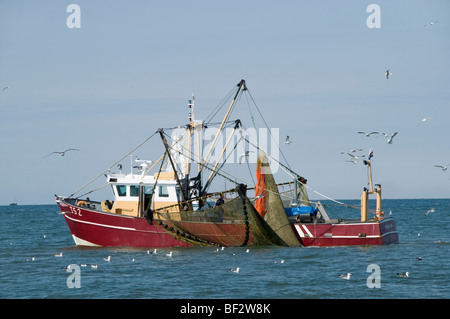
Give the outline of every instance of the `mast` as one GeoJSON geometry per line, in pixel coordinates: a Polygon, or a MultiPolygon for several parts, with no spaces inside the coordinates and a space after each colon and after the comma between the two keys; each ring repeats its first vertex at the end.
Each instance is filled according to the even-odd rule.
{"type": "Polygon", "coordinates": [[[191,139],[194,128],[194,102],[195,98],[193,92],[191,101],[190,99],[188,104],[189,110],[189,123],[187,126],[188,133],[187,138],[186,144],[187,157],[185,171],[186,185],[187,191],[189,188],[190,163],[191,143],[191,139]]]}
{"type": "Polygon", "coordinates": [[[379,184],[374,185],[378,188],[373,189],[372,173],[371,168],[371,162],[372,161],[368,160],[363,163],[368,166],[369,170],[369,180],[370,190],[365,187],[361,196],[361,221],[364,222],[368,220],[369,204],[369,194],[376,194],[376,215],[379,220],[382,216],[381,205],[381,185],[379,184]]]}
{"type": "Polygon", "coordinates": [[[159,129],[158,132],[160,135],[162,139],[164,146],[166,150],[166,153],[168,157],[174,172],[175,177],[178,185],[179,186],[182,197],[182,202],[184,203],[186,202],[186,198],[185,193],[183,189],[177,173],[177,171],[172,159],[167,142],[163,134],[163,129],[159,129]]]}
{"type": "Polygon", "coordinates": [[[213,141],[206,157],[205,158],[203,163],[201,169],[202,170],[206,163],[215,145],[220,133],[222,130],[224,125],[230,114],[234,104],[241,90],[246,90],[246,86],[244,78],[237,84],[238,88],[238,89],[234,97],[226,114],[213,141]]]}
{"type": "Polygon", "coordinates": [[[223,155],[237,128],[241,125],[241,121],[238,119],[237,121],[236,119],[235,125],[232,132],[229,137],[219,156],[218,157],[217,161],[209,176],[207,181],[203,189],[203,192],[207,188],[209,184],[212,180],[213,176],[221,158],[222,158],[223,155]]]}

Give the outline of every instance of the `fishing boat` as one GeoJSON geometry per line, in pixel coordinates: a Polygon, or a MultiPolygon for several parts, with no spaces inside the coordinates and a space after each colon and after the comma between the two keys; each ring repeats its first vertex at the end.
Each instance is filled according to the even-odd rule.
{"type": "MultiPolygon", "coordinates": [[[[247,186],[232,179],[227,179],[236,185],[232,189],[210,192],[209,187],[216,176],[222,174],[220,161],[234,134],[238,132],[241,124],[240,120],[229,121],[229,117],[241,93],[247,91],[245,80],[241,80],[236,86],[233,98],[206,156],[202,156],[201,132],[212,124],[195,119],[194,108],[194,96],[189,102],[189,124],[176,128],[177,132],[169,135],[167,129],[159,129],[150,137],[95,178],[105,175],[107,184],[111,186],[113,193],[113,200],[94,201],[85,195],[75,196],[90,183],[67,197],[54,195],[67,223],[76,245],[89,246],[173,247],[203,245],[238,246],[269,245],[290,245],[257,212],[247,194],[247,186]],[[164,148],[163,155],[154,163],[148,160],[133,159],[136,164],[128,174],[123,174],[120,161],[147,142],[154,136],[160,136],[164,148]],[[220,151],[215,148],[220,132],[231,123],[231,133],[215,162],[209,161],[211,153],[220,151]],[[197,171],[193,174],[191,162],[196,162],[197,171]],[[110,172],[116,165],[120,172],[115,173],[110,172]],[[204,181],[205,170],[209,170],[209,177],[204,181]],[[192,151],[193,146],[197,146],[198,154],[192,151]],[[158,165],[159,171],[150,173],[158,165]],[[169,137],[172,141],[168,144],[169,137]],[[197,140],[197,145],[192,142],[197,140]]],[[[288,220],[283,209],[282,218],[288,220]]],[[[298,245],[296,239],[293,244],[298,245]]]]}
{"type": "MultiPolygon", "coordinates": [[[[331,218],[320,201],[311,206],[309,200],[302,200],[308,205],[302,205],[302,201],[297,197],[285,209],[296,235],[302,246],[340,246],[363,245],[383,245],[397,243],[399,239],[395,219],[391,217],[386,217],[382,210],[381,185],[377,183],[373,189],[371,164],[370,160],[363,162],[367,165],[369,172],[369,188],[364,187],[361,197],[361,203],[360,207],[352,207],[360,210],[361,218],[331,218]],[[376,206],[375,210],[369,210],[369,195],[376,195],[376,206]],[[370,219],[369,213],[373,213],[370,219]]],[[[301,190],[300,194],[306,194],[306,179],[299,179],[296,183],[301,190]]],[[[340,202],[338,203],[347,206],[346,204],[340,202]]]]}
{"type": "MultiPolygon", "coordinates": [[[[204,245],[223,246],[328,246],[351,245],[380,245],[398,242],[398,235],[394,218],[384,217],[381,208],[381,185],[372,186],[371,162],[365,161],[370,171],[370,189],[365,188],[361,197],[361,219],[331,219],[320,201],[314,202],[308,200],[306,180],[267,151],[268,146],[242,133],[242,120],[230,120],[230,114],[236,111],[236,106],[244,93],[249,93],[245,80],[241,80],[228,95],[231,101],[221,122],[214,123],[209,115],[205,121],[195,119],[194,95],[188,102],[189,113],[187,125],[166,129],[160,128],[152,135],[85,185],[67,197],[55,195],[58,204],[64,216],[76,245],[91,246],[180,247],[204,245]],[[256,159],[256,184],[244,179],[240,173],[231,174],[224,169],[224,165],[239,143],[243,143],[252,150],[244,148],[243,158],[254,152],[256,159]],[[155,136],[161,138],[162,154],[157,161],[142,160],[132,154],[155,136]],[[93,201],[87,195],[109,184],[112,190],[114,199],[93,201]],[[276,183],[271,170],[271,164],[276,164],[290,177],[288,182],[276,183]],[[104,174],[107,184],[81,195],[74,196],[104,174]],[[369,219],[368,197],[371,193],[377,195],[377,205],[374,218],[369,219]],[[231,188],[221,187],[212,191],[211,186],[218,176],[235,186],[231,188]],[[218,127],[209,146],[205,144],[205,130],[210,129],[215,123],[218,127]],[[130,172],[125,175],[121,162],[127,156],[131,157],[130,172]],[[227,129],[226,138],[218,143],[224,130],[227,129]],[[119,173],[111,172],[118,167],[119,173]]],[[[212,114],[218,114],[226,104],[221,102],[221,106],[213,110],[212,114]]],[[[253,172],[247,160],[248,172],[253,172]]],[[[252,113],[253,127],[256,127],[252,113]]]]}

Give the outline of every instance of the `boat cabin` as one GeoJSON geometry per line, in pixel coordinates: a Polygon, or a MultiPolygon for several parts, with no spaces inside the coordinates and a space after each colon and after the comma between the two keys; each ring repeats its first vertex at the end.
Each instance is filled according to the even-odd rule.
{"type": "Polygon", "coordinates": [[[179,207],[175,205],[181,201],[181,195],[174,177],[174,172],[160,172],[159,177],[157,173],[152,176],[143,176],[140,174],[113,174],[107,175],[107,182],[111,185],[114,196],[114,201],[111,208],[103,207],[103,210],[108,210],[113,213],[129,216],[138,217],[142,217],[144,212],[150,208],[154,210],[163,207],[174,205],[168,209],[171,211],[179,211],[179,207]]]}

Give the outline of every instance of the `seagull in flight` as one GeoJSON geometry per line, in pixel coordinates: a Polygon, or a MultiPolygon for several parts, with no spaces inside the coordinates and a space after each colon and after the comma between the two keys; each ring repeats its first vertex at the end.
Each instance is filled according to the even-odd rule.
{"type": "Polygon", "coordinates": [[[361,132],[357,132],[360,134],[364,134],[367,138],[368,137],[373,134],[379,134],[379,132],[370,132],[368,133],[360,131],[361,132]]]}
{"type": "Polygon", "coordinates": [[[425,122],[432,119],[431,117],[426,117],[421,119],[421,123],[425,122]]]}
{"type": "Polygon", "coordinates": [[[428,210],[425,214],[426,217],[429,213],[435,212],[435,208],[432,208],[428,210]]]}
{"type": "Polygon", "coordinates": [[[64,151],[60,152],[62,151],[56,151],[49,154],[44,157],[45,158],[53,154],[59,154],[61,156],[65,156],[65,153],[69,151],[79,151],[79,149],[75,149],[69,148],[71,149],[68,149],[64,151]]]}
{"type": "Polygon", "coordinates": [[[447,166],[438,165],[434,165],[434,167],[438,167],[442,169],[442,171],[446,171],[448,167],[449,164],[445,165],[447,166]]]}
{"type": "Polygon", "coordinates": [[[382,133],[385,137],[387,137],[388,138],[387,143],[389,145],[391,145],[393,141],[393,139],[398,133],[399,132],[395,132],[390,134],[382,133]]]}
{"type": "Polygon", "coordinates": [[[348,153],[354,153],[359,151],[363,151],[363,149],[352,149],[347,151],[341,152],[341,154],[348,153]]]}
{"type": "Polygon", "coordinates": [[[9,86],[7,86],[3,88],[2,92],[7,91],[5,90],[9,89],[9,86]]]}
{"type": "Polygon", "coordinates": [[[359,156],[353,155],[349,153],[346,153],[351,157],[353,158],[351,159],[358,159],[364,157],[365,157],[365,155],[361,155],[359,156]]]}
{"type": "Polygon", "coordinates": [[[247,157],[249,157],[250,152],[253,153],[253,151],[246,151],[245,154],[240,155],[239,160],[240,165],[242,162],[242,158],[247,157]]]}
{"type": "Polygon", "coordinates": [[[386,75],[386,79],[389,79],[389,77],[391,74],[390,70],[386,70],[385,77],[386,75]]]}
{"type": "Polygon", "coordinates": [[[429,22],[429,23],[424,25],[424,27],[427,27],[429,24],[431,26],[439,22],[437,21],[433,21],[429,22]]]}
{"type": "Polygon", "coordinates": [[[285,143],[285,147],[286,146],[292,143],[292,140],[291,142],[289,136],[287,136],[284,143],[285,143]]]}

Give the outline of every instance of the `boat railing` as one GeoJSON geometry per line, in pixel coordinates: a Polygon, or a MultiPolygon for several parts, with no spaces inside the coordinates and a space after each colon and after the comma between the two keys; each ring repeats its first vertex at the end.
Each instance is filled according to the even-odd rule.
{"type": "Polygon", "coordinates": [[[88,198],[84,199],[76,198],[65,198],[62,200],[66,203],[74,206],[85,207],[92,210],[100,211],[104,211],[102,208],[101,202],[97,201],[93,201],[88,198]]]}

